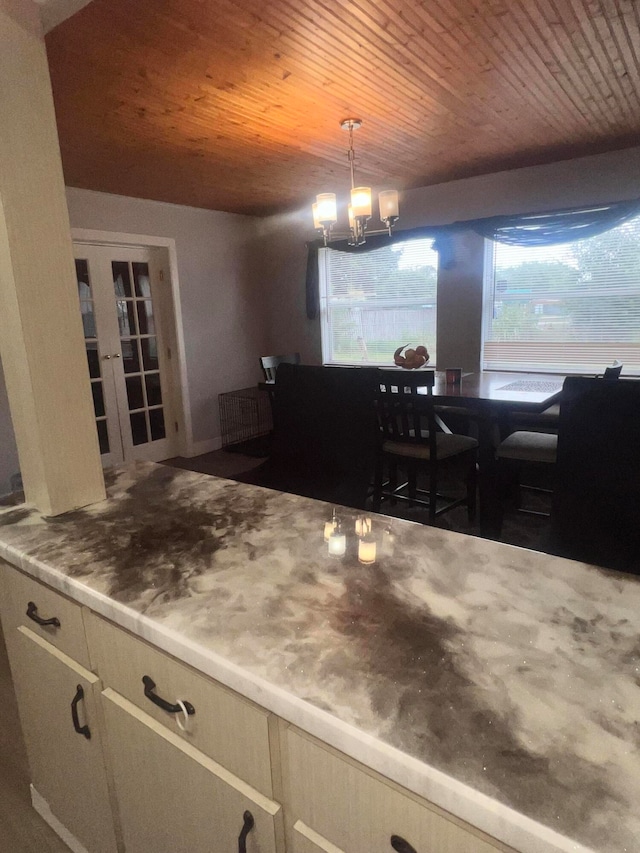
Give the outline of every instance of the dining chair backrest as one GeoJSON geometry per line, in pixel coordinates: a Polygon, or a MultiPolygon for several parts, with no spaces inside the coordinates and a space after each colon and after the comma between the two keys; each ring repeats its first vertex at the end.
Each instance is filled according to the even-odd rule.
{"type": "Polygon", "coordinates": [[[427,432],[435,433],[435,412],[431,402],[435,380],[434,370],[410,372],[380,369],[378,373],[376,388],[376,404],[378,419],[382,440],[397,442],[408,444],[425,442],[427,432]]]}
{"type": "Polygon", "coordinates": [[[376,456],[378,431],[374,405],[374,386],[375,368],[320,367],[282,362],[278,367],[277,386],[273,401],[273,415],[274,425],[271,455],[261,465],[234,478],[242,482],[360,509],[365,509],[376,456]]]}
{"type": "Polygon", "coordinates": [[[379,432],[379,441],[373,493],[373,508],[378,511],[383,500],[408,502],[409,506],[427,507],[429,523],[435,523],[437,515],[466,503],[470,524],[475,515],[477,440],[468,436],[452,434],[442,423],[439,431],[433,390],[435,381],[434,370],[411,371],[380,369],[376,376],[375,398],[379,432]],[[464,470],[458,466],[459,475],[465,481],[465,496],[444,494],[439,487],[439,475],[440,463],[455,460],[467,460],[464,470]],[[398,481],[399,471],[407,478],[405,484],[398,481]]]}
{"type": "Polygon", "coordinates": [[[347,471],[371,466],[376,447],[377,427],[373,403],[373,377],[376,373],[376,368],[325,367],[282,363],[278,369],[277,390],[274,403],[274,422],[273,455],[303,462],[315,469],[326,466],[347,471]]]}
{"type": "Polygon", "coordinates": [[[264,379],[268,382],[275,381],[277,368],[281,363],[296,364],[300,364],[300,354],[296,352],[288,355],[266,356],[260,358],[260,364],[263,371],[264,379]]]}
{"type": "Polygon", "coordinates": [[[584,377],[568,377],[564,383],[559,422],[556,479],[551,516],[551,547],[554,553],[575,559],[625,571],[640,573],[640,380],[606,381],[584,377]]]}
{"type": "Polygon", "coordinates": [[[622,364],[618,364],[620,365],[606,367],[603,374],[602,373],[602,378],[607,379],[619,379],[623,366],[622,364]]]}

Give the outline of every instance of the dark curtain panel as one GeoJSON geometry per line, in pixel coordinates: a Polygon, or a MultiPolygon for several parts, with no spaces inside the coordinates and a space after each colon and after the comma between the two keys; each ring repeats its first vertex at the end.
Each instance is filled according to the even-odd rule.
{"type": "Polygon", "coordinates": [[[493,217],[454,224],[459,227],[463,224],[485,238],[511,245],[528,246],[541,246],[572,242],[601,234],[640,214],[640,201],[634,200],[593,206],[586,208],[559,211],[550,213],[493,217]]]}
{"type": "Polygon", "coordinates": [[[318,255],[318,246],[315,244],[308,244],[308,252],[306,276],[306,311],[308,319],[312,320],[317,318],[319,311],[319,278],[318,255]]]}

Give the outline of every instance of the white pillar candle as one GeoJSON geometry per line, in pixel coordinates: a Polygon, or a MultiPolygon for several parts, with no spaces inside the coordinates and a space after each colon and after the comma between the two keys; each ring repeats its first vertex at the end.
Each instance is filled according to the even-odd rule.
{"type": "Polygon", "coordinates": [[[364,537],[359,540],[358,549],[358,561],[364,564],[371,564],[375,562],[376,558],[376,543],[374,539],[368,537],[364,537]]]}
{"type": "Polygon", "coordinates": [[[334,530],[330,536],[328,542],[328,553],[332,556],[344,556],[346,549],[346,535],[339,530],[334,530]]]}

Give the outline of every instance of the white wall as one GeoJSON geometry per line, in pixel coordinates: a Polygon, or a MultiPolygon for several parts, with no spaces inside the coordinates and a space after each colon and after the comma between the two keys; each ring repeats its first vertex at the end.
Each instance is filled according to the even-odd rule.
{"type": "MultiPolygon", "coordinates": [[[[611,153],[488,175],[406,191],[401,194],[400,224],[403,228],[443,224],[501,214],[539,212],[619,200],[640,198],[640,151],[640,147],[611,153]]],[[[305,241],[315,239],[311,221],[311,197],[307,207],[287,217],[273,217],[261,223],[261,233],[269,233],[271,281],[268,326],[268,346],[277,350],[282,339],[292,344],[306,339],[312,361],[321,361],[320,320],[308,321],[304,308],[304,272],[306,260],[305,241]],[[286,302],[286,324],[283,320],[283,298],[286,302]]],[[[467,370],[478,370],[480,362],[482,288],[484,250],[482,239],[471,232],[455,235],[456,264],[453,269],[441,272],[438,290],[438,366],[460,366],[467,370]]],[[[345,187],[349,175],[345,172],[345,187]]]]}
{"type": "Polygon", "coordinates": [[[266,312],[265,332],[266,336],[265,354],[273,355],[300,352],[303,364],[321,364],[321,341],[319,320],[307,320],[306,315],[306,302],[305,285],[307,258],[305,239],[314,239],[314,233],[305,234],[305,228],[308,224],[298,213],[261,219],[259,226],[259,251],[261,259],[260,284],[266,312]]]}

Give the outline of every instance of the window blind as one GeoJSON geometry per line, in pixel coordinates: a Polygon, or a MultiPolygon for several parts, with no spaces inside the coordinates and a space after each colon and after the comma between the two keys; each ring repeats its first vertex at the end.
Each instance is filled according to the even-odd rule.
{"type": "Polygon", "coordinates": [[[599,235],[559,245],[523,247],[487,241],[487,259],[485,265],[485,292],[483,326],[483,365],[484,369],[527,370],[567,373],[602,373],[604,367],[617,359],[624,363],[624,373],[640,373],[640,217],[636,217],[599,235]]]}
{"type": "Polygon", "coordinates": [[[351,254],[325,249],[319,251],[323,362],[331,364],[365,364],[392,366],[394,350],[403,345],[426,345],[430,355],[430,364],[435,364],[436,346],[436,305],[438,254],[432,247],[433,239],[414,239],[404,242],[397,242],[364,254],[351,254]]]}

